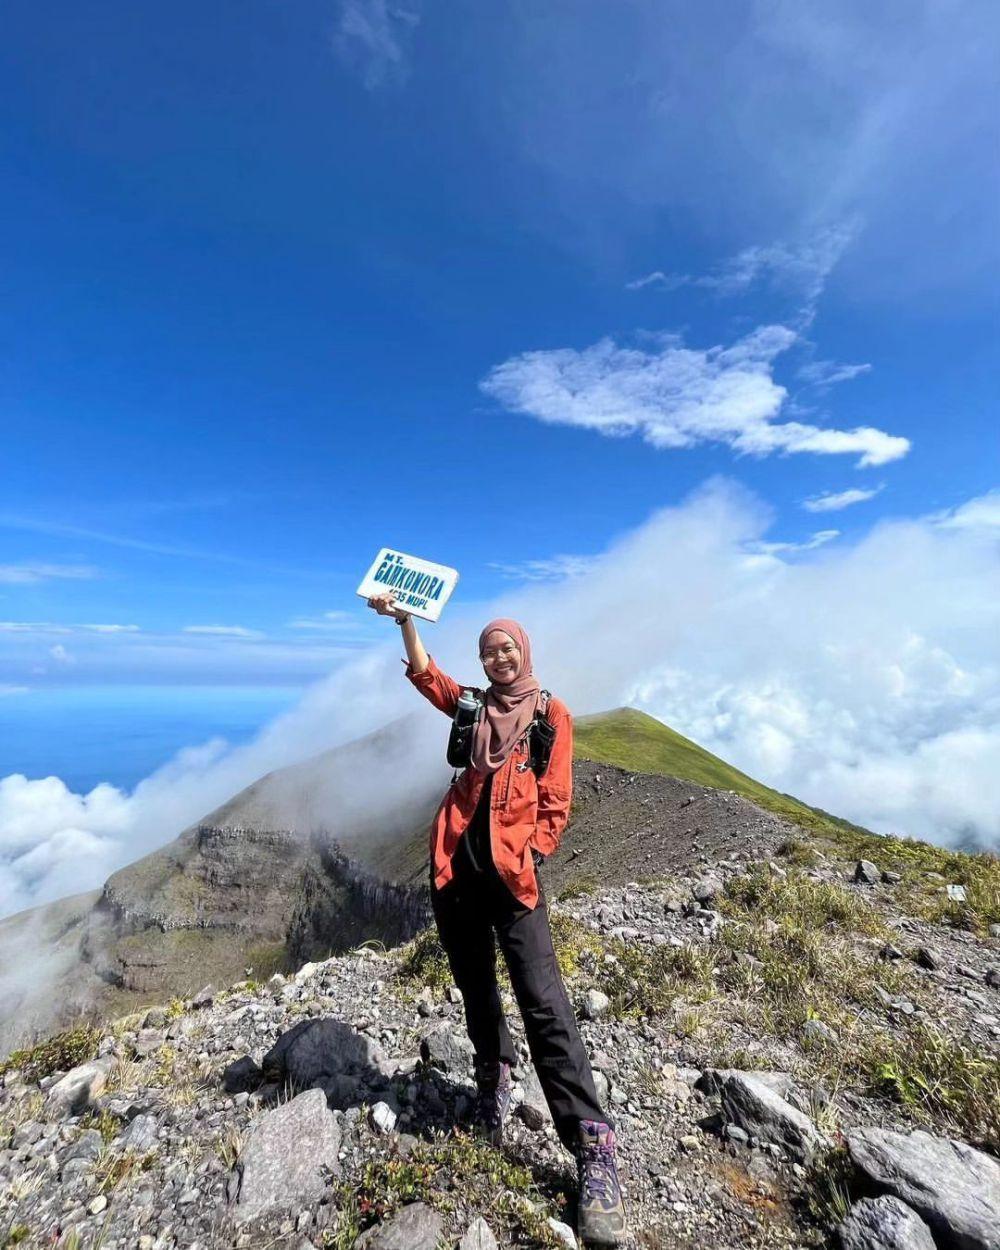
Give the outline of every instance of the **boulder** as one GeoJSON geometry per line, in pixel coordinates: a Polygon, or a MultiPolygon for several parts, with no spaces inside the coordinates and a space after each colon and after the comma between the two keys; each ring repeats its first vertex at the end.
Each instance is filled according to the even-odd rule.
{"type": "Polygon", "coordinates": [[[446,1022],[432,1029],[421,1039],[420,1048],[421,1057],[425,1063],[448,1073],[468,1073],[471,1069],[473,1054],[472,1044],[464,1033],[460,1033],[446,1022]]]}
{"type": "Polygon", "coordinates": [[[598,989],[590,988],[584,994],[581,1006],[581,1013],[585,1019],[597,1020],[606,1015],[610,1007],[610,1000],[608,996],[598,989]]]}
{"type": "Polygon", "coordinates": [[[1000,1250],[1000,1165],[994,1159],[962,1142],[937,1137],[920,1130],[905,1134],[881,1128],[858,1128],[847,1133],[847,1147],[856,1166],[879,1187],[911,1206],[929,1225],[940,1250],[1000,1250]]]}
{"type": "Polygon", "coordinates": [[[254,1122],[238,1163],[239,1185],[235,1208],[236,1221],[243,1223],[277,1210],[298,1210],[318,1200],[328,1191],[329,1175],[339,1173],[340,1130],[335,1114],[328,1109],[325,1094],[319,1089],[310,1089],[275,1109],[261,1114],[254,1122]]]}
{"type": "Polygon", "coordinates": [[[935,1245],[928,1226],[912,1209],[895,1197],[884,1195],[875,1199],[863,1199],[854,1205],[838,1229],[842,1250],[935,1250],[935,1245]]]}
{"type": "Polygon", "coordinates": [[[244,1092],[251,1092],[258,1088],[263,1082],[263,1073],[250,1056],[245,1056],[227,1065],[222,1074],[222,1086],[227,1093],[234,1094],[244,1092]]]}
{"type": "Polygon", "coordinates": [[[131,1121],[126,1129],[116,1140],[115,1144],[117,1148],[123,1151],[130,1151],[140,1155],[145,1154],[156,1148],[158,1144],[158,1124],[156,1119],[153,1115],[145,1114],[138,1114],[131,1121]]]}
{"type": "Polygon", "coordinates": [[[856,862],[853,878],[855,882],[866,884],[875,884],[881,882],[881,873],[878,867],[871,861],[862,859],[856,862]]]}
{"type": "Polygon", "coordinates": [[[698,881],[692,888],[692,895],[702,906],[707,907],[723,892],[723,883],[716,876],[709,874],[698,881]]]}
{"type": "Polygon", "coordinates": [[[109,1056],[86,1062],[72,1069],[47,1089],[45,1100],[46,1111],[50,1118],[62,1118],[81,1113],[104,1091],[108,1076],[118,1061],[109,1056]]]}
{"type": "Polygon", "coordinates": [[[460,1241],[457,1250],[499,1250],[496,1238],[487,1222],[480,1215],[470,1226],[460,1241]]]}
{"type": "Polygon", "coordinates": [[[294,1088],[301,1090],[327,1085],[334,1078],[345,1074],[377,1076],[382,1054],[378,1046],[369,1038],[361,1034],[344,1021],[322,1017],[301,1021],[281,1036],[263,1058],[261,1065],[266,1080],[280,1084],[288,1080],[294,1088]]]}
{"type": "Polygon", "coordinates": [[[799,1161],[809,1161],[824,1139],[810,1119],[790,1104],[755,1073],[729,1072],[723,1081],[721,1091],[723,1121],[727,1124],[734,1124],[760,1140],[777,1146],[799,1161]]]}
{"type": "Polygon", "coordinates": [[[436,1250],[444,1230],[443,1217],[426,1203],[413,1203],[405,1207],[379,1225],[365,1232],[354,1244],[354,1250],[436,1250]]]}

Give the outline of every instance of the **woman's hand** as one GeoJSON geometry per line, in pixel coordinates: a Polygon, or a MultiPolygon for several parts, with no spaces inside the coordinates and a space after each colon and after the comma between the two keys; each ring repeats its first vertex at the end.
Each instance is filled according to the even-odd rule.
{"type": "Polygon", "coordinates": [[[391,590],[367,598],[367,604],[380,615],[391,616],[398,622],[406,621],[410,617],[409,613],[395,606],[396,591],[391,590]]]}

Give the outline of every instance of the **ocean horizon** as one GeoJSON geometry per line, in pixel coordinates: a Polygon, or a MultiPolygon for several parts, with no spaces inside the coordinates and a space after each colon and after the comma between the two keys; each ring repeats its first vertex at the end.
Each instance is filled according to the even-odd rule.
{"type": "Polygon", "coordinates": [[[234,744],[249,742],[272,718],[294,705],[303,687],[150,686],[82,686],[70,688],[33,689],[0,697],[0,778],[16,773],[35,779],[56,775],[74,792],[85,793],[104,781],[128,792],[182,749],[221,737],[234,744]]]}

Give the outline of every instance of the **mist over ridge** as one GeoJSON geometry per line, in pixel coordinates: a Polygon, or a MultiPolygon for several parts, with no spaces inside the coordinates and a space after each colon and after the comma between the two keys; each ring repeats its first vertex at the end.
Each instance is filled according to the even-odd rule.
{"type": "MultiPolygon", "coordinates": [[[[1000,845],[1000,797],[990,783],[1000,751],[1000,618],[996,554],[1000,509],[995,492],[944,514],[884,521],[854,543],[831,542],[803,551],[765,540],[773,515],[759,498],[730,478],[712,478],[677,506],[661,509],[596,556],[579,555],[551,580],[521,584],[488,605],[453,603],[441,625],[423,630],[429,651],[461,681],[478,679],[474,641],[484,620],[499,613],[519,618],[532,634],[537,674],[577,715],[628,704],[646,711],[771,787],[883,832],[900,832],[945,843],[1000,845]]],[[[386,621],[386,642],[360,654],[307,691],[297,706],[268,724],[252,743],[234,749],[216,740],[182,751],[128,794],[105,784],[84,795],[71,793],[59,779],[0,779],[0,915],[100,885],[110,872],[162,844],[261,775],[374,731],[400,716],[412,714],[409,744],[399,754],[398,793],[361,767],[336,802],[377,819],[379,801],[390,807],[417,777],[445,780],[443,720],[423,705],[403,679],[395,628],[386,621]]]]}

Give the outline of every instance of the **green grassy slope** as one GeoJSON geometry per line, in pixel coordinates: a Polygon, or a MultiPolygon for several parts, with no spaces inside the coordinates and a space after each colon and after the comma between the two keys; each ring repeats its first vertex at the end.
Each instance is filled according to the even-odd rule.
{"type": "Polygon", "coordinates": [[[579,718],[574,721],[574,752],[577,757],[610,764],[629,770],[670,775],[716,789],[733,790],[764,808],[805,828],[817,832],[851,827],[846,823],[762,784],[647,714],[632,708],[620,708],[613,711],[579,718]]]}
{"type": "Polygon", "coordinates": [[[664,774],[718,789],[732,790],[803,829],[842,856],[872,856],[882,867],[900,871],[908,884],[929,873],[940,874],[941,879],[966,885],[968,903],[954,904],[943,901],[937,883],[922,886],[928,895],[915,910],[938,918],[943,915],[953,923],[977,927],[1000,920],[1000,859],[987,852],[971,854],[904,837],[879,835],[761,784],[650,716],[635,709],[623,708],[574,720],[574,754],[578,758],[610,764],[632,771],[664,774]]]}

